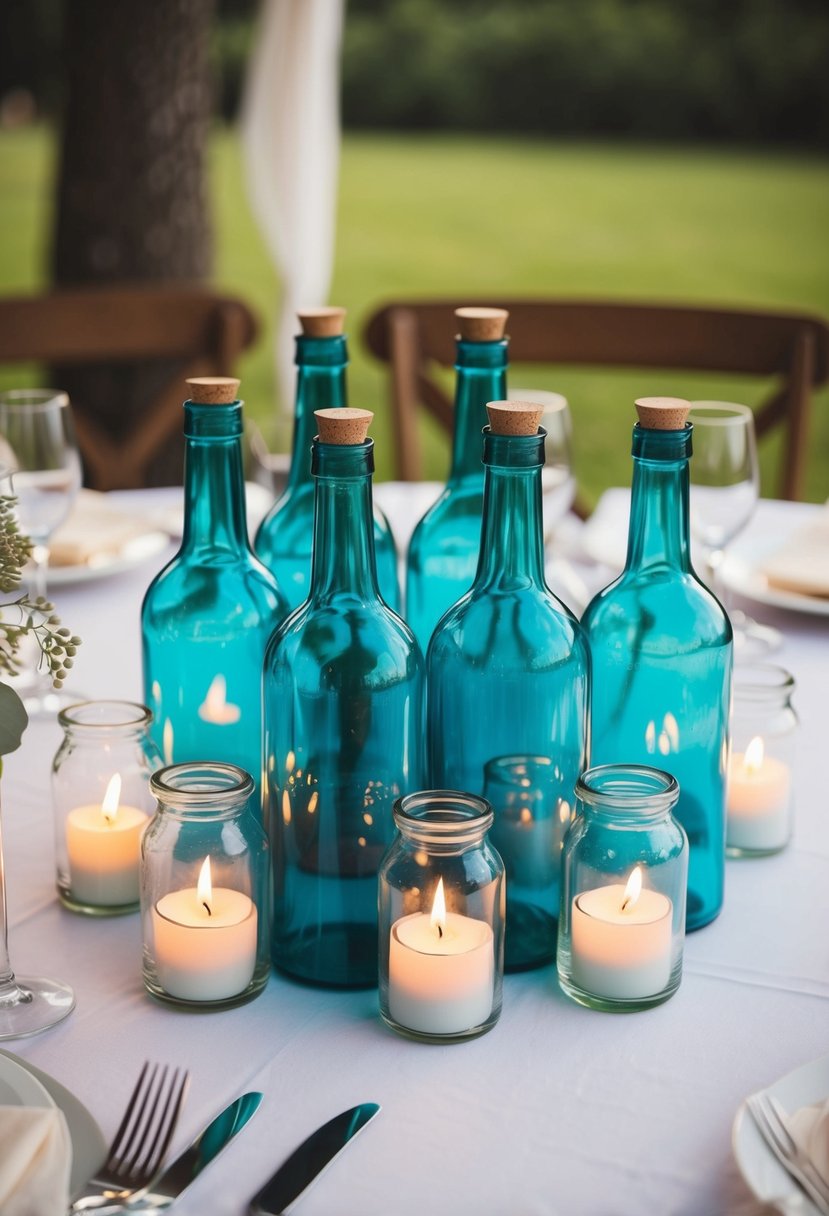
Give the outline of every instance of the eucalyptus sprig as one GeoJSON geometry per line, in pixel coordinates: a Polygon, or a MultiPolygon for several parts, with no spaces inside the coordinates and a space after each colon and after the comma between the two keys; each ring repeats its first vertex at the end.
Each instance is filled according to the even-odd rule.
{"type": "MultiPolygon", "coordinates": [[[[0,604],[0,672],[10,676],[19,675],[28,661],[20,651],[25,638],[33,638],[39,647],[38,670],[47,671],[55,688],[61,688],[82,640],[62,626],[52,604],[41,596],[33,600],[25,593],[0,604]]],[[[0,593],[8,594],[19,589],[23,570],[32,552],[33,544],[20,530],[14,509],[16,498],[9,495],[0,495],[0,593]]],[[[28,719],[25,709],[17,693],[8,685],[0,682],[0,756],[18,747],[28,719]]]]}

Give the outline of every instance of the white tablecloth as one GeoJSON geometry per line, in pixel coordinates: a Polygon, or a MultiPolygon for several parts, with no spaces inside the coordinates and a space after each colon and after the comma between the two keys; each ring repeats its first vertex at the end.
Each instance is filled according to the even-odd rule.
{"type": "MultiPolygon", "coordinates": [[[[177,1204],[181,1216],[235,1216],[283,1158],[316,1126],[357,1101],[378,1101],[383,1112],[295,1208],[305,1216],[405,1216],[670,1213],[703,1216],[757,1212],[731,1155],[729,1133],[743,1095],[829,1049],[829,800],[826,780],[829,619],[762,609],[757,614],[782,629],[786,643],[778,658],[798,679],[796,702],[800,717],[796,839],[786,853],[769,859],[728,863],[725,909],[717,922],[687,939],[684,982],[673,1000],[650,1012],[615,1017],[582,1009],[562,997],[552,967],[505,979],[503,1016],[491,1034],[462,1045],[436,1047],[405,1041],[382,1027],[373,992],[342,993],[304,988],[274,974],[261,998],[238,1010],[196,1016],[155,1004],[142,990],[139,918],[92,920],[69,913],[56,902],[48,767],[59,737],[56,727],[30,726],[20,751],[8,758],[2,787],[13,965],[20,971],[66,979],[76,990],[77,1007],[68,1020],[46,1034],[4,1044],[55,1076],[87,1105],[109,1140],[143,1059],[187,1064],[194,1080],[175,1144],[180,1147],[223,1105],[247,1088],[263,1089],[266,1100],[248,1128],[177,1204]]],[[[71,684],[90,696],[141,699],[138,605],[159,560],[126,573],[54,591],[64,621],[84,638],[71,684]]],[[[764,502],[750,528],[757,534],[792,507],[764,502]]],[[[417,496],[388,489],[394,515],[418,509],[417,496]]]]}

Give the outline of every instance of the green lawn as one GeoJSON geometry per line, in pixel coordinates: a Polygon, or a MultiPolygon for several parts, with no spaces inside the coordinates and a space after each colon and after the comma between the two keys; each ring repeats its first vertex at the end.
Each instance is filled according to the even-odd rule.
{"type": "MultiPolygon", "coordinates": [[[[556,294],[678,300],[811,309],[829,316],[829,160],[706,149],[681,150],[435,136],[399,138],[349,135],[343,145],[337,265],[330,300],[350,309],[352,403],[377,409],[378,467],[385,471],[385,391],[383,374],[361,352],[357,333],[364,317],[381,299],[410,294],[484,295],[556,294]]],[[[629,481],[629,435],[633,396],[652,392],[758,401],[760,388],[751,383],[623,372],[597,375],[569,371],[516,369],[511,382],[561,390],[569,397],[574,418],[577,468],[582,485],[594,498],[605,485],[629,481]]],[[[211,147],[217,283],[248,298],[266,322],[266,336],[241,367],[248,412],[274,436],[275,395],[269,333],[279,286],[246,205],[238,144],[230,131],[218,130],[211,147]]],[[[49,225],[53,143],[46,130],[0,134],[0,292],[33,288],[43,282],[49,225]]],[[[818,500],[829,495],[829,393],[816,400],[808,497],[818,500]]],[[[439,477],[445,469],[445,444],[429,435],[430,473],[439,477]]],[[[763,450],[764,475],[775,453],[763,450]]],[[[765,475],[764,491],[771,494],[774,481],[765,475]]]]}

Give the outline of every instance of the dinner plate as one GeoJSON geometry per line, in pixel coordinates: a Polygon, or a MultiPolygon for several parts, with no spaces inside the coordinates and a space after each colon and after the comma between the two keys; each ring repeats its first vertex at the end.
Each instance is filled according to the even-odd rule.
{"type": "Polygon", "coordinates": [[[823,616],[829,616],[829,598],[805,595],[770,585],[765,575],[758,569],[764,560],[781,547],[779,538],[771,541],[758,537],[751,546],[745,541],[739,549],[727,554],[720,568],[720,573],[723,583],[732,591],[756,602],[801,613],[823,616]]]}
{"type": "Polygon", "coordinates": [[[25,1063],[0,1048],[0,1099],[3,1103],[36,1106],[56,1105],[64,1114],[69,1132],[73,1153],[70,1181],[70,1192],[74,1194],[95,1172],[106,1156],[107,1148],[104,1138],[95,1120],[83,1104],[59,1082],[27,1061],[25,1063]],[[26,1095],[17,1101],[7,1096],[11,1090],[3,1088],[3,1081],[18,1086],[17,1093],[26,1095]],[[13,1076],[15,1081],[8,1080],[13,1076]]]}
{"type": "Polygon", "coordinates": [[[160,531],[151,531],[131,539],[120,551],[93,556],[87,563],[75,565],[49,565],[46,584],[50,587],[90,581],[120,573],[139,565],[162,552],[170,542],[169,535],[160,531]]]}
{"type": "MultiPolygon", "coordinates": [[[[784,1212],[787,1199],[802,1199],[801,1206],[797,1209],[804,1216],[819,1216],[818,1210],[806,1197],[801,1195],[800,1189],[777,1161],[765,1143],[744,1102],[737,1112],[732,1131],[732,1146],[737,1165],[754,1196],[784,1212]]],[[[811,1105],[829,1097],[829,1054],[801,1066],[767,1087],[767,1092],[777,1098],[786,1110],[791,1112],[803,1106],[811,1105]]]]}

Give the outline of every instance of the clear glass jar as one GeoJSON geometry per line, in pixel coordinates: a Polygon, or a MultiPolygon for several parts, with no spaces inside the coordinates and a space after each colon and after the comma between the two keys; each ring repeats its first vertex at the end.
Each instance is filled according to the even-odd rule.
{"type": "Polygon", "coordinates": [[[219,1009],[247,1002],[259,994],[267,982],[269,929],[268,843],[253,801],[254,785],[251,775],[234,765],[212,762],[172,765],[153,775],[150,786],[159,808],[142,841],[141,894],[145,986],[153,996],[179,1006],[219,1009]]]}
{"type": "Polygon", "coordinates": [[[769,664],[740,664],[733,670],[732,749],[729,765],[726,844],[729,857],[747,857],[769,855],[781,851],[790,841],[793,816],[793,777],[798,719],[790,700],[796,688],[794,677],[780,666],[769,664]]]}
{"type": "Polygon", "coordinates": [[[676,778],[661,770],[635,765],[607,765],[587,769],[576,785],[576,814],[565,842],[557,962],[559,981],[564,992],[583,1005],[606,1011],[636,1011],[661,1003],[673,994],[681,980],[688,864],[688,840],[684,830],[672,814],[680,793],[676,778]]]}
{"type": "Polygon", "coordinates": [[[393,812],[397,833],[381,865],[379,877],[379,933],[380,1011],[384,1022],[406,1036],[431,1041],[453,1041],[477,1036],[492,1028],[501,1013],[505,906],[504,864],[486,838],[493,821],[492,807],[482,798],[464,793],[437,790],[414,793],[397,800],[393,812]]]}
{"type": "Polygon", "coordinates": [[[151,774],[163,761],[149,733],[153,715],[146,706],[131,701],[84,701],[66,708],[57,715],[65,736],[53,760],[52,781],[58,894],[63,904],[72,910],[91,915],[114,915],[136,911],[139,905],[140,838],[156,807],[148,786],[151,774]]]}

